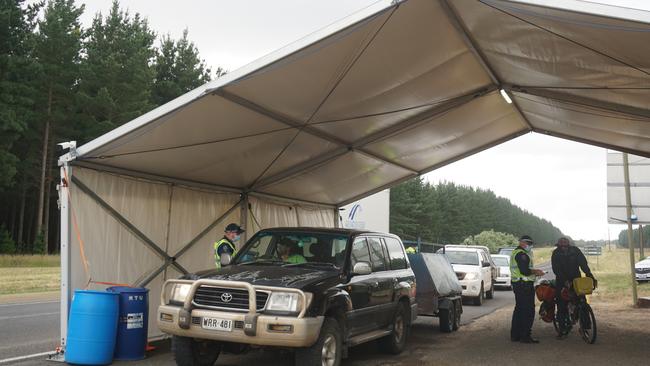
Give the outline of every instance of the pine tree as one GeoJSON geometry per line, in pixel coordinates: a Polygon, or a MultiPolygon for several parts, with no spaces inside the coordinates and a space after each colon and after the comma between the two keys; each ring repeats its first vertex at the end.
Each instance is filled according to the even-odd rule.
{"type": "Polygon", "coordinates": [[[78,69],[81,46],[81,27],[79,18],[83,12],[83,6],[76,7],[73,0],[52,0],[46,6],[43,19],[38,22],[39,31],[37,36],[35,53],[42,71],[39,80],[40,89],[38,105],[43,107],[39,117],[42,123],[40,182],[35,230],[37,235],[43,235],[46,248],[48,232],[49,194],[51,190],[51,172],[53,160],[52,156],[53,150],[52,142],[56,140],[55,135],[57,126],[61,125],[66,122],[72,111],[76,85],[79,75],[78,69]]]}
{"type": "MultiPolygon", "coordinates": [[[[188,29],[184,30],[182,38],[176,42],[168,35],[162,38],[160,47],[157,52],[155,64],[155,70],[156,74],[152,94],[152,100],[154,104],[161,105],[185,93],[210,81],[210,76],[211,70],[205,65],[205,61],[200,59],[198,50],[195,46],[188,38],[188,29]]],[[[220,76],[223,71],[219,68],[216,76],[220,76]]]]}
{"type": "Polygon", "coordinates": [[[151,93],[154,77],[153,61],[155,56],[154,42],[156,34],[148,27],[148,22],[137,13],[133,16],[121,9],[118,2],[114,1],[108,16],[96,15],[91,26],[86,35],[87,39],[85,44],[86,56],[82,62],[82,67],[78,105],[80,106],[80,140],[90,140],[151,110],[155,106],[151,101],[151,93]]]}
{"type": "Polygon", "coordinates": [[[25,6],[24,0],[0,0],[0,191],[7,189],[13,185],[18,171],[20,158],[15,151],[15,143],[27,129],[27,121],[32,118],[34,99],[33,83],[31,81],[35,66],[35,61],[33,57],[33,39],[32,32],[35,26],[35,19],[39,8],[38,4],[25,6]]]}

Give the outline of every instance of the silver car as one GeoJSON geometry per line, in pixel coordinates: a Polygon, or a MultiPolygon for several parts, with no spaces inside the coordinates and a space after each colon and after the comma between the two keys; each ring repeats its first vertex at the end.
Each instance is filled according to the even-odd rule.
{"type": "Polygon", "coordinates": [[[511,289],[510,259],[510,256],[507,255],[497,254],[490,255],[497,267],[497,277],[494,285],[498,288],[502,288],[511,289]]]}

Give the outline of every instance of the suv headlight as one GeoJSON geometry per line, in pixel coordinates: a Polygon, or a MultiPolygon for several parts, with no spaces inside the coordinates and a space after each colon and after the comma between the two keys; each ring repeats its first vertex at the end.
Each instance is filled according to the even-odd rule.
{"type": "Polygon", "coordinates": [[[190,290],[192,286],[191,284],[175,284],[172,288],[170,294],[170,303],[178,303],[183,304],[185,301],[190,290]]]}
{"type": "Polygon", "coordinates": [[[474,272],[468,272],[465,277],[464,279],[469,280],[475,280],[479,278],[479,277],[478,273],[474,272]]]}
{"type": "MultiPolygon", "coordinates": [[[[266,310],[270,312],[287,313],[297,313],[301,310],[303,306],[302,301],[302,297],[299,293],[279,292],[273,292],[270,296],[267,303],[266,310]]],[[[305,295],[307,302],[306,307],[311,302],[312,294],[306,292],[305,295]]]]}

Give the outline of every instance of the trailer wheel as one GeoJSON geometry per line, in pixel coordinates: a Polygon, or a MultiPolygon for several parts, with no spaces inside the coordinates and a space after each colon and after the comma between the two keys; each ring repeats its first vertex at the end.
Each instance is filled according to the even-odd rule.
{"type": "Polygon", "coordinates": [[[440,309],[439,313],[439,317],[440,329],[443,332],[448,333],[452,332],[454,328],[454,324],[456,317],[456,313],[454,304],[452,303],[448,309],[440,309]]]}
{"type": "Polygon", "coordinates": [[[460,325],[462,310],[462,302],[459,298],[459,300],[455,300],[453,303],[454,309],[454,320],[452,328],[455,331],[459,329],[460,325]]]}

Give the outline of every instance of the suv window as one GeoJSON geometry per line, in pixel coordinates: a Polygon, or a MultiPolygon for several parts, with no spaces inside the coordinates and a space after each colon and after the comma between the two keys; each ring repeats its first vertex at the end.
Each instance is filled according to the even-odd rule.
{"type": "Polygon", "coordinates": [[[407,263],[402,245],[400,243],[397,239],[388,237],[384,238],[390,261],[390,267],[394,270],[399,269],[403,269],[407,268],[407,263]]]}
{"type": "Polygon", "coordinates": [[[367,243],[365,238],[357,238],[354,242],[352,247],[351,254],[351,267],[354,268],[354,265],[359,262],[364,262],[371,263],[370,256],[367,243]]]}
{"type": "Polygon", "coordinates": [[[367,239],[370,252],[371,259],[373,272],[388,270],[388,264],[382,243],[380,238],[374,237],[368,237],[367,239]]]}

